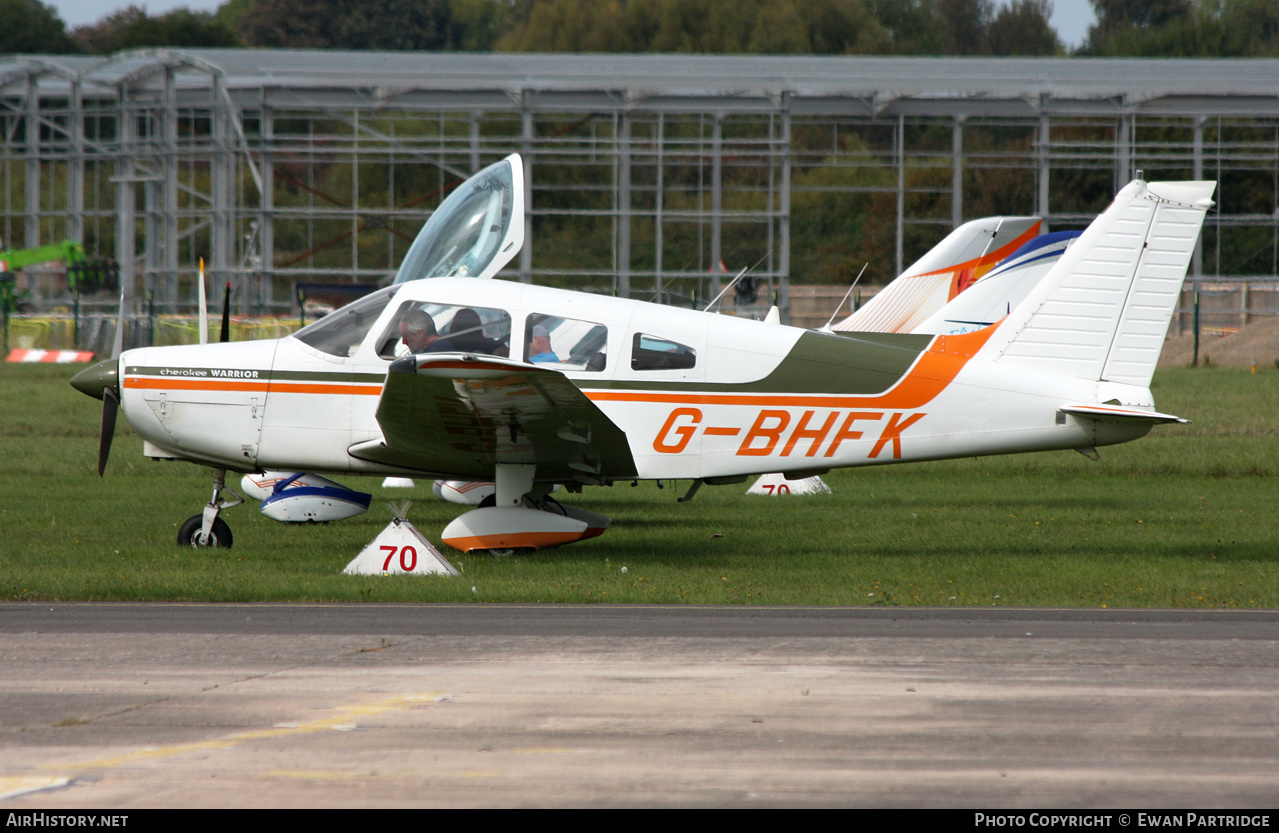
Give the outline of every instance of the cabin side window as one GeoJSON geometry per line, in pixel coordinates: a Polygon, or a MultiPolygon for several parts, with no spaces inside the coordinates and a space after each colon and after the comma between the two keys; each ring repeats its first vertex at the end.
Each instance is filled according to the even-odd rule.
{"type": "Polygon", "coordinates": [[[607,364],[607,327],[597,323],[543,314],[532,314],[526,319],[524,361],[532,363],[545,364],[560,370],[598,372],[604,370],[607,364]]]}
{"type": "Polygon", "coordinates": [[[693,348],[661,337],[636,332],[633,339],[631,362],[631,369],[639,371],[669,369],[692,369],[696,363],[696,352],[693,348]]]}
{"type": "Polygon", "coordinates": [[[508,357],[512,317],[506,311],[498,309],[439,304],[423,301],[408,301],[401,305],[385,331],[377,340],[377,352],[382,358],[389,359],[412,354],[438,352],[458,352],[508,357]]]}

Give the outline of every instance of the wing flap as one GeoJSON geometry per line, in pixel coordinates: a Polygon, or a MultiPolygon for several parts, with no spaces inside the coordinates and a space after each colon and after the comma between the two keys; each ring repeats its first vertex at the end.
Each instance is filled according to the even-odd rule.
{"type": "Polygon", "coordinates": [[[384,439],[353,445],[348,453],[360,459],[442,476],[470,479],[492,479],[496,464],[534,464],[538,481],[600,483],[636,477],[637,472],[625,434],[561,372],[506,359],[455,354],[431,354],[406,357],[391,364],[376,415],[384,439]]]}

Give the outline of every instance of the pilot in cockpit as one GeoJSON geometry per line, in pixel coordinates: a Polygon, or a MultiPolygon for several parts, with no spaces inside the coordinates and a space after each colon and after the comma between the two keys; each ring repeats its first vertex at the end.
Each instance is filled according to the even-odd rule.
{"type": "Polygon", "coordinates": [[[411,354],[434,352],[453,352],[461,349],[450,340],[441,337],[431,316],[421,309],[414,308],[407,311],[399,322],[399,332],[403,343],[411,354]]]}

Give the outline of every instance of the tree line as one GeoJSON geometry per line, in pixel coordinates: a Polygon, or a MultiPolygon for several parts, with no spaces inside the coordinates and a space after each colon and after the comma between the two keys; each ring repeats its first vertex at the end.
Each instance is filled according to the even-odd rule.
{"type": "Polygon", "coordinates": [[[213,13],[180,9],[152,16],[135,4],[109,14],[93,24],[68,29],[53,9],[39,0],[0,0],[0,53],[57,54],[106,54],[138,47],[225,47],[382,50],[883,55],[1242,57],[1279,55],[1279,4],[1271,0],[1091,0],[1098,19],[1083,43],[1069,54],[1051,23],[1052,0],[617,0],[316,0],[228,0],[213,13]]]}
{"type": "MultiPolygon", "coordinates": [[[[154,16],[133,5],[71,31],[42,0],[0,0],[0,53],[105,55],[140,47],[220,47],[389,50],[868,55],[1239,57],[1279,55],[1279,4],[1274,0],[1091,0],[1098,17],[1081,46],[1068,53],[1051,24],[1051,0],[481,0],[228,0],[212,13],[182,9],[154,16]]],[[[832,139],[823,127],[797,124],[793,135],[792,274],[809,283],[846,283],[866,260],[873,264],[867,282],[888,276],[895,246],[893,181],[887,168],[828,164],[823,152],[832,139]]],[[[540,266],[608,270],[613,254],[611,227],[586,217],[537,217],[540,266]]],[[[964,209],[968,216],[1034,209],[1034,174],[1023,169],[993,167],[965,172],[964,209]]],[[[1205,249],[1227,274],[1267,271],[1275,249],[1269,228],[1233,229],[1205,249]]],[[[1111,179],[1107,171],[1054,172],[1054,209],[1067,212],[1094,213],[1110,198],[1111,179]]],[[[1227,174],[1232,210],[1268,214],[1276,210],[1272,172],[1262,167],[1227,174]]],[[[949,217],[949,204],[922,204],[948,193],[950,171],[923,166],[907,172],[909,216],[949,217]]],[[[990,154],[1027,152],[1033,136],[970,125],[965,134],[965,151],[990,154]]],[[[702,245],[695,226],[682,238],[682,227],[663,227],[663,262],[681,264],[702,245]]],[[[746,226],[725,230],[724,254],[750,263],[759,242],[746,226]]],[[[315,171],[322,188],[335,195],[350,194],[349,170],[334,164],[315,171]]],[[[936,227],[907,226],[905,245],[911,259],[936,242],[936,227]]],[[[295,258],[312,244],[304,233],[277,226],[277,250],[295,258]]],[[[677,208],[694,209],[701,191],[691,186],[683,196],[668,170],[666,200],[677,208]]],[[[650,221],[636,220],[632,233],[634,252],[650,250],[657,231],[650,221]]],[[[396,190],[427,195],[435,186],[401,170],[396,190]]],[[[868,155],[875,151],[853,132],[839,137],[841,154],[868,155]]],[[[539,177],[549,181],[590,175],[548,163],[539,166],[539,177]]],[[[374,182],[361,178],[361,204],[376,202],[374,182]]],[[[937,147],[949,147],[949,126],[917,127],[937,132],[937,147]]],[[[340,256],[336,248],[310,256],[316,263],[340,256]]],[[[585,200],[592,189],[564,190],[585,200]]],[[[360,241],[382,252],[385,240],[360,241]]],[[[749,170],[724,175],[749,179],[749,170]]]]}

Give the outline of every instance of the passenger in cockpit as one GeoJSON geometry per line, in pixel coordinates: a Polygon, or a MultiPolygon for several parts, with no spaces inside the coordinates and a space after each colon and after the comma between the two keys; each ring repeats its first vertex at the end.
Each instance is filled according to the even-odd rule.
{"type": "Polygon", "coordinates": [[[509,349],[499,341],[486,337],[483,332],[484,326],[478,313],[472,308],[461,308],[454,316],[448,327],[448,338],[460,351],[500,356],[509,355],[509,349]]]}
{"type": "Polygon", "coordinates": [[[548,329],[544,326],[539,324],[532,327],[531,333],[530,344],[528,349],[529,361],[538,363],[545,362],[560,363],[560,358],[553,352],[548,329]]]}

